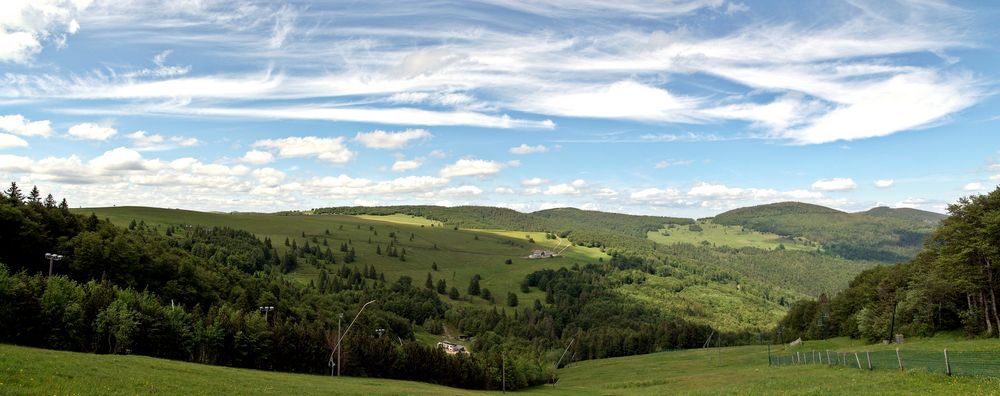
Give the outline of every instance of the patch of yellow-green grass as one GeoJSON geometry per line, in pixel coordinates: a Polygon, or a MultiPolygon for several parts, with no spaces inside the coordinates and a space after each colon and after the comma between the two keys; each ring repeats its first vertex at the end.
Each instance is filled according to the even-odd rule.
{"type": "Polygon", "coordinates": [[[390,215],[357,215],[353,216],[363,219],[401,224],[414,225],[418,226],[423,225],[428,227],[432,226],[437,227],[441,227],[445,226],[442,222],[425,218],[420,216],[407,215],[403,214],[394,214],[390,215]]]}
{"type": "Polygon", "coordinates": [[[531,253],[531,250],[538,249],[547,249],[571,259],[592,262],[596,261],[600,259],[606,260],[611,257],[597,248],[574,245],[568,240],[564,238],[550,239],[545,238],[546,232],[532,232],[505,230],[489,229],[474,229],[469,231],[479,232],[502,236],[527,241],[532,240],[531,249],[525,252],[525,256],[531,253]]]}
{"type": "Polygon", "coordinates": [[[696,224],[703,230],[699,231],[691,231],[688,225],[671,225],[657,231],[651,231],[647,233],[647,238],[658,243],[669,244],[687,243],[696,245],[705,243],[717,246],[725,246],[737,248],[748,247],[754,247],[767,250],[776,249],[783,245],[785,249],[793,250],[814,251],[818,249],[819,245],[800,238],[792,239],[773,234],[760,232],[738,226],[728,226],[716,224],[706,221],[696,224]]]}

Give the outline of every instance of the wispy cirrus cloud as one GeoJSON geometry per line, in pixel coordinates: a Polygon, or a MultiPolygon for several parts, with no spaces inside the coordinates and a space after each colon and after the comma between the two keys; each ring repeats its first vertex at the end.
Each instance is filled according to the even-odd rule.
{"type": "Polygon", "coordinates": [[[806,24],[798,20],[753,20],[723,30],[663,29],[657,21],[704,13],[723,19],[746,10],[747,5],[719,0],[659,2],[485,2],[488,6],[518,15],[530,14],[553,23],[546,31],[515,17],[502,25],[469,7],[454,6],[447,21],[419,6],[398,6],[390,13],[375,2],[348,7],[338,4],[317,5],[306,14],[292,4],[243,2],[199,2],[188,8],[151,2],[97,2],[80,23],[102,37],[158,43],[212,43],[212,50],[236,62],[257,64],[259,71],[197,72],[197,68],[167,65],[168,49],[154,58],[155,68],[94,71],[69,75],[59,73],[6,75],[0,97],[61,101],[101,99],[130,104],[111,108],[75,107],[80,112],[150,113],[175,116],[343,121],[403,125],[541,129],[557,128],[556,118],[585,118],[661,124],[707,124],[731,121],[743,122],[760,137],[804,145],[878,137],[937,124],[980,102],[987,94],[979,78],[955,66],[946,52],[976,46],[963,27],[971,15],[957,7],[938,2],[834,2],[821,22],[806,24]],[[727,85],[730,92],[700,90],[676,82],[692,75],[709,81],[707,85],[727,85]],[[630,21],[626,24],[598,23],[571,28],[558,21],[566,14],[592,21],[630,21]],[[405,15],[421,22],[405,27],[375,23],[385,15],[405,15]],[[138,11],[148,7],[165,16],[163,21],[144,21],[138,11]],[[338,26],[320,23],[326,15],[350,15],[338,26]],[[915,53],[939,56],[942,62],[913,61],[915,53]],[[126,38],[111,27],[132,26],[126,38]],[[205,40],[213,34],[230,40],[205,40]],[[399,45],[400,40],[419,43],[415,46],[399,45]],[[198,29],[170,29],[180,25],[198,29]]]}

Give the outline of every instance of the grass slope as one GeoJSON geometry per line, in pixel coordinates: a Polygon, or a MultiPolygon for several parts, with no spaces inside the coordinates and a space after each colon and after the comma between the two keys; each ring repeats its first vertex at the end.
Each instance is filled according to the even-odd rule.
{"type": "Polygon", "coordinates": [[[173,395],[314,395],[325,394],[344,395],[353,394],[406,395],[456,395],[477,394],[470,391],[417,382],[381,379],[344,377],[336,378],[314,375],[284,373],[222,367],[138,356],[101,355],[47,350],[0,344],[0,394],[9,395],[23,394],[28,395],[54,394],[77,395],[125,395],[148,394],[173,395]]]}
{"type": "MultiPolygon", "coordinates": [[[[767,349],[761,345],[665,352],[645,355],[578,362],[560,370],[558,385],[533,388],[517,393],[547,395],[633,395],[702,394],[1000,394],[1000,380],[992,378],[948,376],[916,370],[901,372],[890,370],[864,371],[850,368],[815,365],[767,367],[767,349]]],[[[372,394],[445,395],[490,394],[405,381],[291,374],[228,368],[134,356],[111,356],[52,351],[5,345],[0,345],[0,394],[162,394],[166,395],[229,394],[372,394]]],[[[994,339],[967,341],[947,335],[928,339],[911,339],[900,349],[966,351],[1000,349],[1000,341],[994,339]]],[[[846,339],[808,342],[794,350],[874,350],[892,346],[866,345],[846,339]]]]}
{"type": "Polygon", "coordinates": [[[705,244],[717,246],[726,246],[735,248],[750,247],[769,250],[777,249],[781,246],[789,250],[814,251],[818,249],[817,245],[801,238],[788,238],[775,234],[762,232],[737,226],[729,226],[717,224],[707,221],[699,222],[700,231],[693,231],[687,226],[668,226],[655,231],[647,232],[647,238],[658,243],[669,244],[683,243],[696,244],[705,244]]]}

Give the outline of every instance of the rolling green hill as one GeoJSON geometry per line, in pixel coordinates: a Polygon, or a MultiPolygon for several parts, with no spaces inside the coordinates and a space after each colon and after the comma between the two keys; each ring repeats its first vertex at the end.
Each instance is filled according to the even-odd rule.
{"type": "Polygon", "coordinates": [[[754,331],[771,327],[785,310],[783,303],[841,290],[854,275],[876,264],[870,262],[844,260],[790,244],[788,251],[771,251],[742,247],[659,244],[634,236],[672,223],[675,228],[686,228],[693,220],[650,216],[634,216],[568,209],[555,209],[524,215],[505,209],[474,207],[456,208],[452,217],[445,217],[451,208],[432,207],[346,208],[315,210],[311,214],[211,213],[140,207],[76,209],[79,214],[94,213],[124,227],[137,220],[162,232],[169,227],[222,226],[246,230],[260,237],[271,239],[280,251],[286,240],[297,246],[317,246],[334,250],[337,262],[333,264],[306,258],[287,276],[303,284],[319,284],[323,272],[334,273],[343,263],[338,247],[347,243],[356,249],[356,259],[347,267],[361,269],[373,266],[390,281],[406,276],[421,284],[429,274],[435,282],[442,280],[461,291],[461,298],[449,302],[459,307],[498,308],[510,311],[501,301],[496,306],[483,299],[466,296],[466,289],[473,275],[481,275],[480,285],[499,297],[514,292],[523,303],[548,299],[544,290],[520,287],[526,275],[536,271],[605,262],[611,257],[600,248],[570,245],[569,240],[578,235],[606,238],[595,245],[626,243],[630,246],[640,246],[651,264],[644,273],[623,274],[614,290],[633,305],[649,307],[667,317],[678,317],[725,331],[754,331]],[[566,230],[559,233],[514,229],[455,229],[454,224],[490,226],[527,224],[534,221],[547,223],[545,230],[566,230]],[[560,258],[535,260],[525,258],[532,250],[540,247],[563,252],[560,258]],[[405,260],[385,253],[390,243],[405,254],[405,260]],[[443,220],[432,220],[411,213],[432,214],[443,220]],[[333,211],[355,215],[320,214],[333,211]]]}
{"type": "Polygon", "coordinates": [[[759,231],[791,237],[801,237],[820,243],[825,251],[849,259],[866,259],[887,262],[901,262],[912,258],[920,249],[925,239],[933,230],[935,225],[925,221],[931,217],[925,213],[884,208],[878,208],[862,213],[847,213],[820,206],[795,202],[785,202],[737,209],[720,214],[713,218],[713,223],[749,228],[759,231]]]}
{"type": "Polygon", "coordinates": [[[949,216],[943,214],[910,208],[891,208],[882,206],[873,208],[863,212],[858,212],[861,214],[874,217],[896,219],[919,224],[925,224],[932,227],[936,226],[944,219],[949,216]]]}

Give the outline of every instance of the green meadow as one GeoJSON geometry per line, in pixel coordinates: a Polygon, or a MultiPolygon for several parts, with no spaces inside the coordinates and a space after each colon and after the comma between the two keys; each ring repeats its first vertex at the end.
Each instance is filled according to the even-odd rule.
{"type": "Polygon", "coordinates": [[[817,251],[818,245],[802,238],[788,238],[775,234],[761,232],[739,226],[731,226],[716,224],[709,221],[699,221],[696,228],[685,225],[669,225],[657,231],[651,231],[647,233],[647,238],[658,243],[667,244],[687,243],[692,244],[707,244],[717,246],[726,246],[735,248],[752,247],[769,250],[778,249],[782,246],[787,250],[817,251]],[[701,230],[697,230],[700,226],[701,230]]]}
{"type": "MultiPolygon", "coordinates": [[[[767,347],[758,345],[663,352],[644,355],[577,362],[558,371],[559,380],[555,386],[547,385],[516,392],[520,394],[567,395],[751,394],[992,394],[1000,394],[1000,381],[996,378],[957,376],[950,377],[921,370],[867,370],[819,365],[767,367],[767,347]]],[[[416,382],[369,378],[331,377],[229,368],[135,356],[99,355],[0,345],[0,394],[81,394],[123,395],[138,394],[186,395],[312,394],[451,395],[498,393],[463,390],[416,382]]],[[[909,340],[900,349],[966,351],[999,350],[1000,339],[965,340],[958,336],[944,335],[932,338],[909,340]]],[[[775,353],[826,349],[847,351],[876,350],[896,346],[864,345],[857,341],[839,338],[825,341],[809,341],[796,348],[773,348],[775,353]]]]}

